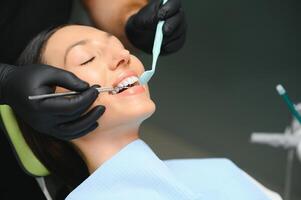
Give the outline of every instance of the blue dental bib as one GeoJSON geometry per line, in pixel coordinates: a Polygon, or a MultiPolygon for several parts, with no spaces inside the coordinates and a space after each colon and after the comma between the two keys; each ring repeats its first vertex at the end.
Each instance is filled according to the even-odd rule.
{"type": "Polygon", "coordinates": [[[187,159],[179,160],[161,161],[148,146],[141,140],[136,140],[126,146],[110,159],[103,164],[73,191],[68,195],[67,200],[81,200],[85,199],[92,200],[268,200],[269,198],[260,189],[244,176],[241,170],[230,161],[226,159],[187,159]]]}

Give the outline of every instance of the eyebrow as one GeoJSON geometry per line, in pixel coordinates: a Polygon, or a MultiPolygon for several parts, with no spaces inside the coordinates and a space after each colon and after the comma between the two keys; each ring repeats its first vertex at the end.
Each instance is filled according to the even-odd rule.
{"type": "MultiPolygon", "coordinates": [[[[80,41],[79,41],[69,46],[66,50],[64,56],[64,64],[66,64],[66,62],[67,56],[71,49],[75,47],[75,46],[84,45],[91,41],[90,39],[85,39],[80,41]]],[[[106,37],[109,38],[113,36],[112,34],[108,33],[106,33],[106,37]]]]}

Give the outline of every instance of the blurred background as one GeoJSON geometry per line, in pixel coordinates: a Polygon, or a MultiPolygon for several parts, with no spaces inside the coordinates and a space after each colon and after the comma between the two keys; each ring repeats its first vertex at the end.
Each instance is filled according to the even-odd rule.
{"type": "MultiPolygon", "coordinates": [[[[301,81],[297,76],[301,74],[300,63],[300,41],[296,37],[301,34],[300,25],[301,16],[300,12],[301,4],[298,0],[205,0],[199,1],[181,0],[187,16],[188,28],[187,41],[183,49],[178,53],[164,57],[160,57],[156,74],[150,82],[151,95],[157,106],[157,110],[153,117],[144,123],[142,130],[142,137],[163,159],[199,157],[226,157],[230,159],[252,176],[269,188],[279,193],[283,196],[287,150],[249,143],[251,132],[282,132],[290,123],[292,119],[286,106],[275,90],[275,86],[280,82],[286,88],[292,99],[296,102],[301,102],[301,81]]],[[[292,195],[291,200],[301,200],[301,164],[295,159],[293,166],[292,195]]],[[[73,22],[90,23],[78,0],[74,5],[73,22]]],[[[147,68],[151,66],[151,56],[143,54],[137,54],[147,68]]]]}

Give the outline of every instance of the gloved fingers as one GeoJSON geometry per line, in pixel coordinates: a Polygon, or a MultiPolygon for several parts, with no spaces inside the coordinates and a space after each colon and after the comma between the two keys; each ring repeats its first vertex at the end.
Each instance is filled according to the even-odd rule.
{"type": "Polygon", "coordinates": [[[135,47],[148,53],[152,52],[153,43],[156,29],[159,18],[165,21],[165,24],[163,28],[163,44],[161,49],[162,55],[177,51],[183,45],[183,41],[185,41],[186,30],[186,26],[185,15],[181,7],[181,0],[168,0],[165,5],[161,5],[163,0],[151,0],[146,6],[141,9],[135,14],[129,18],[125,28],[126,34],[129,40],[135,47]],[[170,50],[163,47],[170,47],[170,50]],[[168,44],[172,42],[172,44],[168,44]]]}
{"type": "Polygon", "coordinates": [[[68,141],[79,138],[89,133],[95,129],[99,126],[98,122],[96,122],[86,129],[84,131],[76,133],[77,134],[71,134],[67,136],[66,135],[63,139],[67,141],[68,141]]]}
{"type": "MultiPolygon", "coordinates": [[[[83,109],[82,110],[82,111],[72,114],[63,114],[55,115],[60,119],[60,123],[63,123],[73,121],[80,118],[91,106],[87,107],[89,108],[83,109]]],[[[100,107],[98,108],[103,110],[103,112],[104,112],[106,108],[106,107],[101,105],[97,105],[97,107],[100,107]]]]}
{"type": "Polygon", "coordinates": [[[181,48],[184,44],[186,39],[186,33],[187,25],[184,18],[183,22],[181,22],[171,35],[167,36],[166,34],[163,38],[163,40],[161,50],[161,55],[166,55],[175,52],[181,48]]]}
{"type": "Polygon", "coordinates": [[[162,46],[161,51],[161,55],[165,55],[175,52],[182,47],[183,47],[184,44],[186,39],[186,33],[183,34],[179,36],[180,37],[174,39],[174,40],[169,41],[163,45],[162,46]]]}
{"type": "Polygon", "coordinates": [[[44,84],[46,84],[49,86],[59,86],[70,90],[77,91],[83,91],[89,88],[89,84],[86,82],[80,79],[75,75],[71,72],[66,71],[61,69],[56,68],[52,68],[50,73],[46,76],[48,76],[48,78],[44,84]]]}
{"type": "Polygon", "coordinates": [[[99,92],[94,88],[99,87],[95,85],[80,94],[74,95],[70,97],[59,97],[51,98],[40,100],[40,111],[47,112],[54,114],[71,115],[87,109],[91,106],[98,96],[99,92]]]}
{"type": "Polygon", "coordinates": [[[186,22],[184,13],[181,11],[177,13],[177,14],[166,20],[163,26],[163,32],[164,36],[168,36],[173,35],[175,32],[179,35],[175,37],[177,37],[181,34],[183,34],[186,30],[186,22]],[[183,27],[180,27],[181,26],[183,27]]]}
{"type": "Polygon", "coordinates": [[[97,123],[98,118],[101,117],[105,110],[102,106],[96,106],[86,114],[77,119],[73,121],[61,124],[57,127],[60,129],[60,132],[63,132],[67,134],[66,137],[71,138],[69,137],[75,138],[80,137],[90,132],[91,130],[91,126],[93,127],[94,124],[97,123]]]}
{"type": "Polygon", "coordinates": [[[181,1],[179,0],[168,0],[165,4],[160,7],[158,13],[158,19],[161,20],[167,20],[165,19],[169,18],[174,15],[180,10],[181,6],[181,1]]]}
{"type": "Polygon", "coordinates": [[[150,2],[145,6],[138,11],[139,12],[130,17],[128,22],[132,23],[132,27],[133,26],[140,30],[154,30],[156,27],[157,21],[158,23],[157,11],[159,7],[159,2],[156,0],[154,0],[150,2]]]}

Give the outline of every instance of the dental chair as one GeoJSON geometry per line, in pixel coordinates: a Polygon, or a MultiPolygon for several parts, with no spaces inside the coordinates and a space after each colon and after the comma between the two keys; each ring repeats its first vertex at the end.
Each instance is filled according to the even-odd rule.
{"type": "Polygon", "coordinates": [[[2,121],[3,128],[3,132],[6,134],[9,141],[15,154],[17,160],[20,166],[26,174],[30,175],[30,176],[34,177],[41,189],[45,196],[47,200],[53,200],[47,188],[45,180],[50,174],[46,167],[40,162],[29,147],[24,138],[16,121],[15,116],[12,110],[9,106],[5,105],[0,105],[0,114],[2,121]]]}

